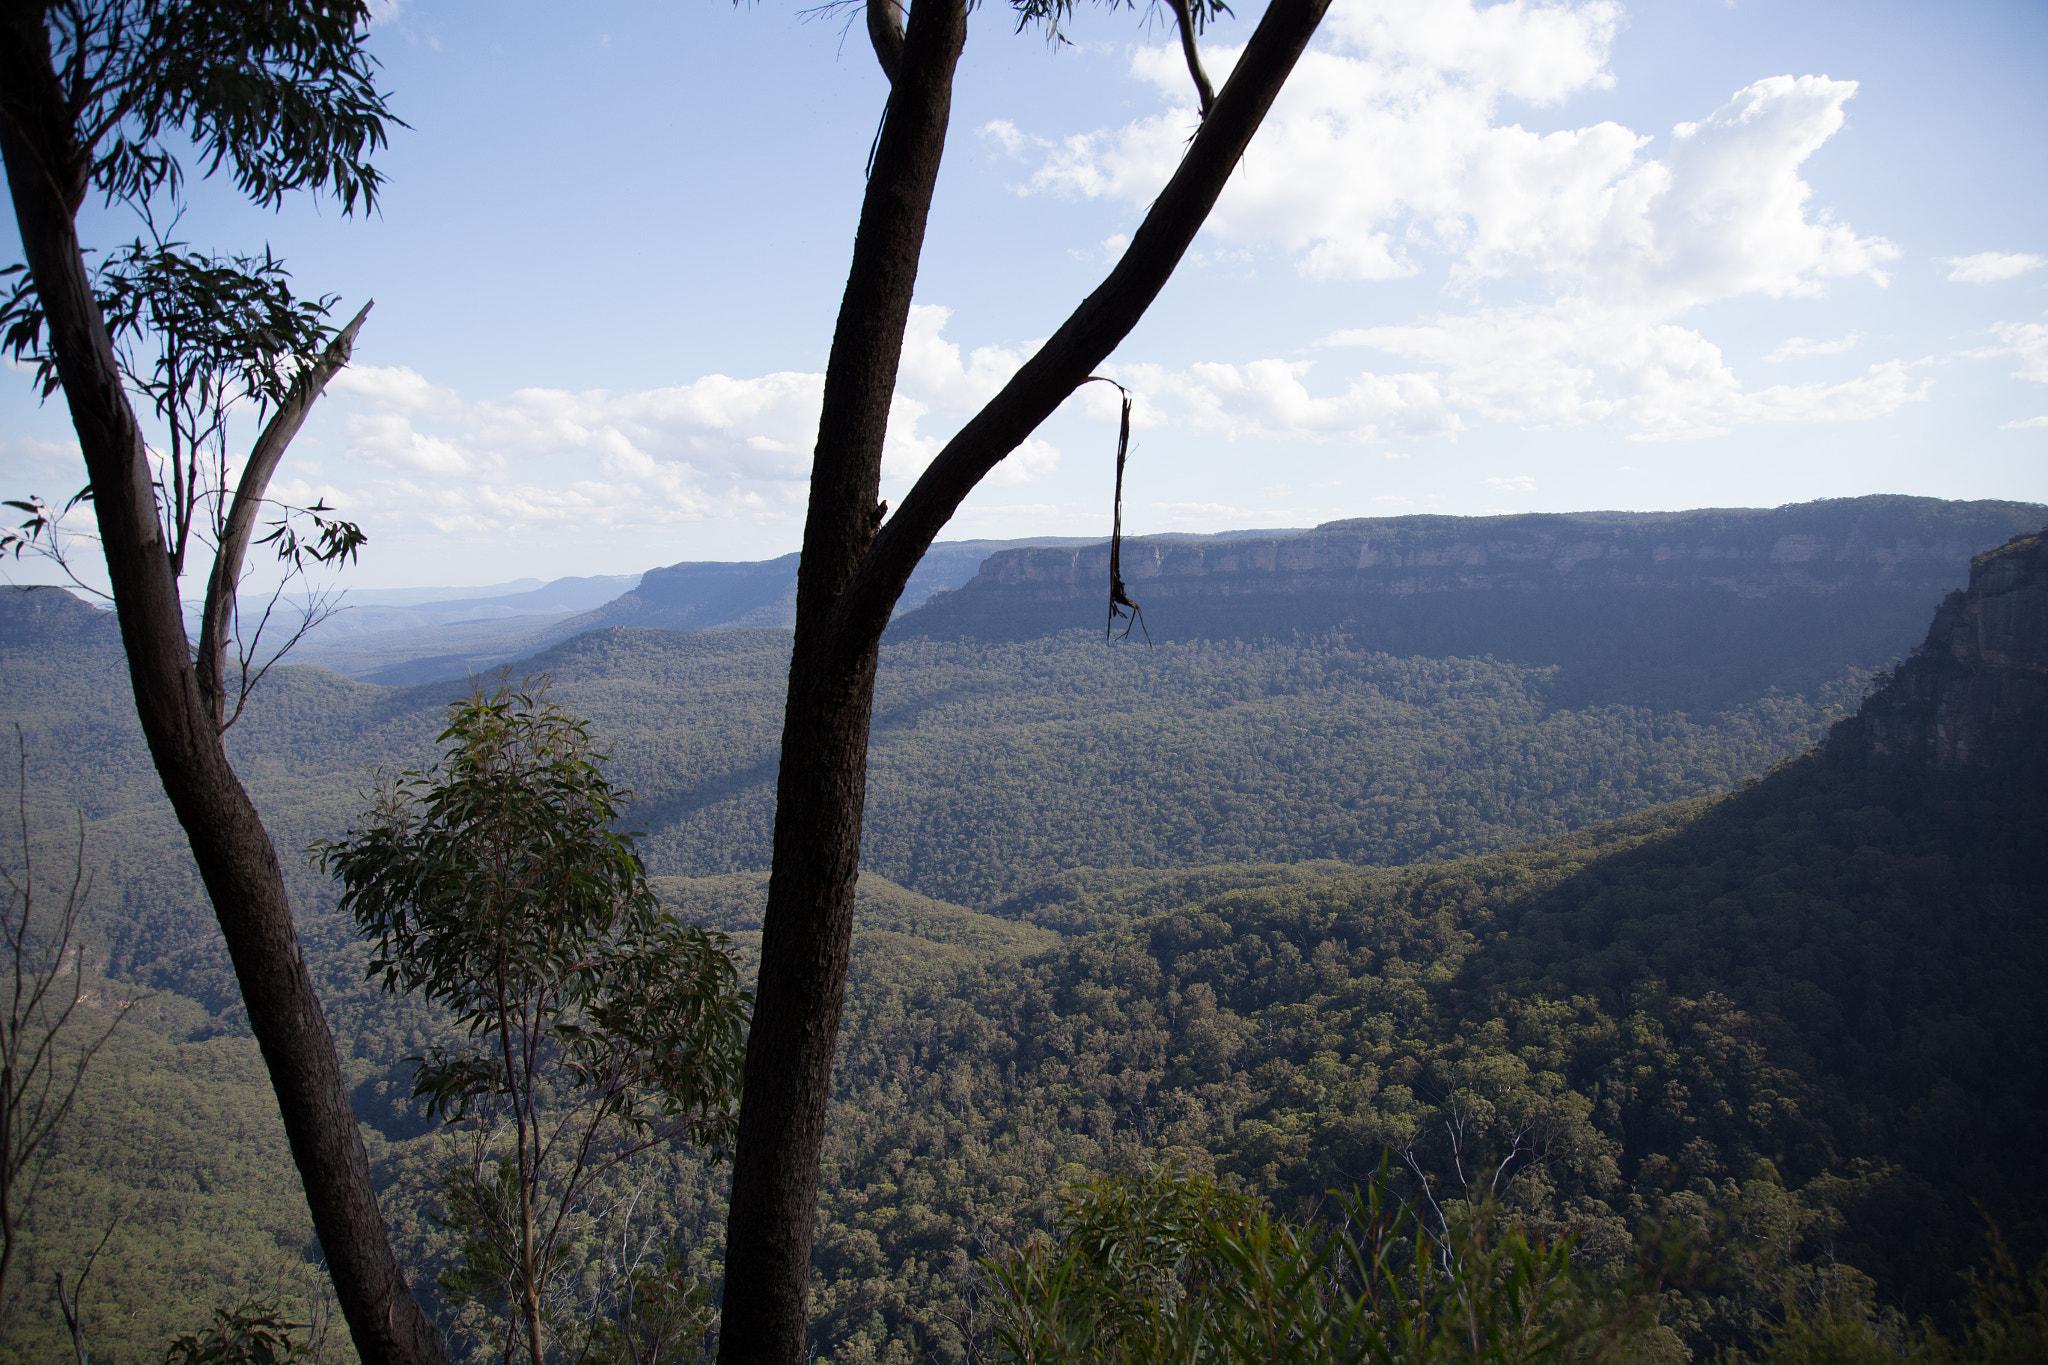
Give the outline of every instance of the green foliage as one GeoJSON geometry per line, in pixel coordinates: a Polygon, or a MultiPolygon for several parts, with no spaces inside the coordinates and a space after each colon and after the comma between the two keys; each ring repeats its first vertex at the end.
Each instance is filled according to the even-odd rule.
{"type": "Polygon", "coordinates": [[[594,1334],[589,1359],[595,1365],[695,1365],[713,1360],[717,1311],[710,1282],[688,1271],[678,1251],[672,1248],[660,1264],[636,1266],[628,1278],[618,1318],[606,1320],[603,1333],[594,1334]]]}
{"type": "Polygon", "coordinates": [[[544,1056],[539,1068],[561,1067],[605,1114],[643,1131],[656,1119],[684,1116],[691,1136],[716,1148],[730,1137],[747,1004],[722,939],[660,912],[628,837],[615,831],[626,794],[611,787],[585,725],[546,699],[544,681],[475,694],[454,706],[439,742],[453,746],[443,765],[406,773],[380,787],[366,828],[314,846],[317,862],[343,884],[340,906],[377,946],[369,968],[392,991],[417,991],[487,1046],[457,1053],[438,1052],[420,1068],[415,1090],[437,1112],[461,1118],[480,1097],[517,1094],[512,1057],[544,1056]]]}
{"type": "Polygon", "coordinates": [[[1071,873],[994,908],[1072,932],[1057,948],[1016,961],[961,964],[856,953],[823,1192],[819,1341],[900,1340],[940,1358],[960,1358],[958,1264],[989,1241],[1016,1242],[1056,1215],[1044,1192],[1070,1179],[1174,1153],[1297,1210],[1394,1153],[1396,1187],[1418,1204],[1487,1195],[1545,1239],[1570,1233],[1592,1272],[1631,1271],[1644,1219],[1713,1256],[1668,1272],[1660,1321],[1697,1355],[1757,1344],[1833,1264],[1863,1271],[1879,1301],[1953,1332],[1957,1274],[1985,1254],[1974,1199],[2038,1255],[2048,1195],[2028,1163],[2000,1159],[2045,1140],[2041,1079],[2048,1034],[2039,999],[2048,797],[2031,771],[1926,775],[1841,772],[1811,758],[1733,797],[1666,809],[1523,852],[1382,872],[1241,867],[1186,874],[1071,873]]]}
{"type": "Polygon", "coordinates": [[[995,1360],[1034,1365],[1312,1362],[1317,1365],[1444,1361],[1527,1362],[1616,1359],[1634,1355],[1648,1323],[1643,1304],[1590,1281],[1574,1264],[1569,1238],[1546,1239],[1502,1222],[1491,1206],[1465,1207],[1433,1233],[1419,1211],[1386,1198],[1384,1178],[1337,1199],[1330,1219],[1299,1223],[1275,1216],[1258,1201],[1169,1166],[1083,1184],[1069,1194],[1051,1236],[981,1263],[989,1285],[982,1309],[995,1360]]]}
{"type": "MultiPolygon", "coordinates": [[[[1994,772],[1919,783],[1802,760],[1736,792],[1592,824],[1603,816],[1729,787],[1820,733],[1820,699],[1765,696],[1719,716],[1562,704],[1550,672],[1479,660],[1389,659],[1335,638],[1110,652],[1080,636],[1018,644],[906,641],[885,650],[859,920],[822,1178],[813,1344],[843,1360],[970,1359],[976,1261],[1056,1228],[1063,1188],[1169,1157],[1310,1227],[1326,1190],[1361,1182],[1391,1150],[1393,1193],[1447,1210],[1498,1182],[1503,1221],[1605,1283],[1636,1283],[1650,1254],[1662,1351],[1762,1353],[1792,1305],[1816,1319],[1831,1266],[1865,1275],[1870,1299],[1961,1343],[1969,1321],[1958,1273],[1985,1255],[1977,1199],[2032,1259],[2048,1204],[2023,1153],[2048,1140],[2041,1106],[2044,800],[2037,780],[1994,772]]],[[[786,633],[609,630],[546,656],[649,825],[650,886],[679,921],[727,931],[743,960],[757,927],[786,633]]],[[[237,1032],[235,990],[124,706],[91,678],[115,675],[111,622],[22,593],[0,627],[0,684],[42,743],[44,790],[85,807],[110,897],[95,926],[122,972],[206,1002],[195,1037],[237,1032]]],[[[410,1057],[461,1048],[466,1034],[443,1009],[362,982],[374,950],[335,909],[334,884],[287,870],[403,1255],[459,1350],[488,1359],[498,1338],[431,1284],[461,1253],[462,1229],[435,1224],[445,1172],[468,1159],[467,1132],[431,1131],[412,1095],[410,1057]]],[[[425,770],[449,693],[376,688],[308,669],[281,669],[260,689],[230,742],[280,843],[337,838],[364,762],[425,770]]],[[[716,1281],[724,1213],[722,1177],[695,1153],[659,1149],[598,1180],[558,1263],[561,1310],[595,1325],[620,1321],[623,1286],[674,1254],[686,1287],[716,1281]]],[[[177,1175],[165,1119],[122,1119],[169,1172],[104,1143],[79,1158],[108,1194],[177,1175]]],[[[270,1238],[266,1193],[248,1196],[249,1226],[210,1224],[208,1253],[304,1246],[308,1233],[270,1238]]],[[[167,1202],[136,1218],[134,1243],[157,1248],[212,1206],[167,1202]]],[[[223,1298],[179,1281],[158,1297],[223,1298]]]]}
{"type": "Polygon", "coordinates": [[[293,1334],[311,1325],[287,1321],[281,1311],[273,1305],[253,1301],[235,1309],[215,1308],[213,1323],[198,1333],[187,1333],[175,1338],[164,1354],[165,1365],[281,1365],[294,1360],[314,1359],[316,1353],[293,1334]]]}
{"type": "MultiPolygon", "coordinates": [[[[689,1138],[717,1153],[732,1135],[750,994],[740,991],[728,941],[660,911],[629,838],[614,831],[626,794],[611,787],[584,723],[546,699],[547,679],[477,690],[451,707],[441,763],[381,783],[364,828],[314,846],[314,856],[343,886],[340,904],[375,946],[368,969],[390,992],[414,992],[450,1012],[471,1046],[430,1050],[413,1084],[432,1112],[469,1126],[463,1158],[442,1173],[443,1224],[458,1236],[458,1262],[437,1281],[451,1305],[503,1312],[505,1341],[523,1336],[535,1365],[554,1347],[581,1358],[597,1335],[628,1333],[631,1326],[591,1312],[590,1296],[562,1278],[574,1242],[611,1233],[591,1200],[600,1179],[652,1148],[689,1138]]],[[[633,1299],[629,1267],[597,1297],[633,1299]]]]}
{"type": "Polygon", "coordinates": [[[207,176],[227,166],[239,190],[259,205],[276,206],[290,190],[309,189],[333,193],[347,211],[372,208],[383,179],[367,158],[385,144],[390,115],[374,83],[374,62],[364,46],[370,9],[358,0],[290,0],[280,4],[170,3],[166,0],[71,0],[46,9],[54,67],[67,74],[92,163],[88,179],[111,202],[142,203],[164,189],[176,196],[184,172],[171,143],[190,142],[207,176]]]}
{"type": "MultiPolygon", "coordinates": [[[[134,1006],[88,1072],[77,1104],[78,1120],[59,1133],[26,1234],[25,1294],[0,1348],[0,1363],[27,1365],[69,1358],[70,1344],[49,1286],[56,1271],[65,1270],[68,1283],[105,1241],[79,1294],[88,1345],[96,1361],[149,1361],[211,1303],[263,1301],[295,1321],[321,1321],[331,1309],[314,1234],[261,1055],[247,1037],[222,1037],[202,1007],[159,993],[134,1006]]],[[[120,986],[87,977],[95,1024],[108,1022],[100,1003],[120,986]]]]}

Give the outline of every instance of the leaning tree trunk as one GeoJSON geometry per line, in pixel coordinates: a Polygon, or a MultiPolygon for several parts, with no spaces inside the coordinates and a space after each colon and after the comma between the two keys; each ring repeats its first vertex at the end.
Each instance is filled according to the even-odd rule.
{"type": "Polygon", "coordinates": [[[779,780],[773,863],[745,1080],[729,1216],[720,1353],[721,1365],[795,1365],[804,1360],[819,1161],[850,946],[865,792],[868,737],[880,636],[913,568],[968,492],[1078,387],[1142,317],[1184,254],[1317,26],[1330,0],[1274,0],[1175,172],[1109,277],[932,462],[892,519],[878,501],[881,449],[925,226],[943,147],[952,77],[966,29],[961,0],[913,4],[860,221],[852,266],[829,361],[802,558],[779,780]]]}
{"type": "Polygon", "coordinates": [[[271,840],[225,754],[222,736],[194,669],[144,444],[75,233],[74,215],[86,192],[88,167],[51,64],[47,34],[32,7],[11,7],[0,27],[0,146],[31,278],[46,318],[59,374],[85,460],[138,714],[153,760],[210,895],[236,971],[250,1023],[265,1059],[323,1251],[358,1353],[372,1365],[439,1365],[447,1359],[435,1330],[409,1291],[386,1234],[334,1044],[297,938],[283,878],[271,840]]]}

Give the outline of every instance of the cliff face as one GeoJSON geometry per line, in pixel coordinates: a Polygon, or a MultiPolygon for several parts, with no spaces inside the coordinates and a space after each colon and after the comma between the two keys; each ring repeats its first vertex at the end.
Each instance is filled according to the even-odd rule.
{"type": "Polygon", "coordinates": [[[1968,587],[1949,594],[1937,612],[1925,642],[1851,718],[1837,725],[1830,740],[1831,755],[1854,762],[1912,761],[1943,768],[1981,767],[2035,755],[2048,737],[2048,529],[1974,557],[1968,587]]]}
{"type": "MultiPolygon", "coordinates": [[[[1492,658],[1558,670],[1549,694],[1561,706],[1621,702],[1704,715],[1775,689],[1811,695],[1894,660],[1912,649],[1944,594],[1966,582],[1971,556],[2048,522],[2048,506],[1868,496],[1766,509],[1718,509],[1665,514],[1590,513],[1482,518],[1425,516],[1334,522],[1311,531],[1200,541],[1126,541],[1122,569],[1153,641],[1280,639],[1338,631],[1361,649],[1401,656],[1492,658]]],[[[1108,547],[1015,549],[991,556],[972,582],[896,619],[897,638],[1025,640],[1076,628],[1101,632],[1107,609],[1108,547]]]]}
{"type": "MultiPolygon", "coordinates": [[[[1713,590],[1751,599],[1789,593],[1821,594],[1866,587],[1935,592],[1953,588],[1972,552],[2039,521],[2042,508],[2012,503],[1949,504],[1930,499],[1862,498],[1762,510],[1710,510],[1669,514],[1592,513],[1479,518],[1424,516],[1334,522],[1287,538],[1180,544],[1128,539],[1121,552],[1124,576],[1139,602],[1161,598],[1323,594],[1407,596],[1451,592],[1536,592],[1592,588],[1713,590]]],[[[1108,545],[1012,551],[992,556],[962,593],[1034,601],[1107,598],[1108,545]]]]}

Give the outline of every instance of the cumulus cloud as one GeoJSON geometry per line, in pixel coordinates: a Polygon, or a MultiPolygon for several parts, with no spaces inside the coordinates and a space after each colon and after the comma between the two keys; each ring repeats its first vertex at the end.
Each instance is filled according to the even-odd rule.
{"type": "Polygon", "coordinates": [[[2048,323],[1998,323],[1992,330],[2003,344],[1982,354],[2018,356],[2020,361],[2015,377],[2048,384],[2048,323]]]}
{"type": "Polygon", "coordinates": [[[1949,281],[1972,284],[1995,283],[2014,278],[2048,263],[2048,257],[2027,253],[1982,252],[1971,255],[1948,258],[1942,263],[1950,267],[1946,277],[1949,281]]]}
{"type": "Polygon", "coordinates": [[[1928,394],[1928,382],[1912,379],[1902,361],[1883,362],[1847,382],[1746,390],[1719,348],[1696,330],[1600,306],[1581,298],[1450,316],[1419,324],[1362,329],[1332,336],[1332,343],[1364,346],[1439,367],[1447,406],[1491,420],[1530,426],[1607,425],[1641,438],[1679,438],[1718,435],[1740,422],[1803,420],[1865,420],[1883,416],[1928,394]]]}
{"type": "MultiPolygon", "coordinates": [[[[1203,363],[1174,371],[1147,365],[1116,366],[1114,375],[1142,395],[1139,409],[1150,426],[1176,420],[1199,429],[1320,442],[1392,442],[1457,434],[1478,421],[1532,428],[1608,427],[1642,440],[1710,437],[1750,422],[1872,420],[1929,396],[1930,381],[1914,377],[1902,360],[1880,362],[1841,382],[1746,388],[1717,345],[1695,329],[1573,297],[1546,304],[1485,308],[1413,323],[1342,331],[1325,339],[1325,346],[1369,348],[1410,363],[1392,374],[1368,370],[1344,382],[1342,393],[1320,395],[1311,388],[1312,361],[1261,360],[1242,364],[1203,363]]],[[[2005,351],[2030,350],[2023,374],[2048,378],[2048,326],[2001,328],[2005,351]]],[[[1837,354],[1848,345],[1810,342],[1811,354],[1837,354]]]]}
{"type": "MultiPolygon", "coordinates": [[[[1279,359],[1196,366],[1172,374],[1125,367],[1144,382],[1144,416],[1223,431],[1364,442],[1456,433],[1474,420],[1532,426],[1608,424],[1645,437],[1708,435],[1748,420],[1842,420],[1879,416],[1926,393],[1894,362],[1840,383],[1746,390],[1716,345],[1681,319],[1701,306],[1734,297],[1811,298],[1855,277],[1882,287],[1899,248],[1817,208],[1801,167],[1842,128],[1855,81],[1774,75],[1746,86],[1704,117],[1676,125],[1656,155],[1652,138],[1610,121],[1540,134],[1502,116],[1509,105],[1548,106],[1614,83],[1608,60],[1622,11],[1606,0],[1555,3],[1398,0],[1338,0],[1318,48],[1305,56],[1208,222],[1212,237],[1284,252],[1307,277],[1378,281],[1441,268],[1446,292],[1468,309],[1401,326],[1347,330],[1330,342],[1371,347],[1412,363],[1398,372],[1311,376],[1306,362],[1279,359]]],[[[1005,125],[998,140],[1036,164],[1021,190],[1148,204],[1179,159],[1196,117],[1177,49],[1140,50],[1131,71],[1161,91],[1166,108],[1121,127],[1048,142],[1005,125]]],[[[1771,359],[1841,354],[1862,340],[1786,342],[1771,359]]],[[[1239,51],[1220,50],[1214,64],[1227,70],[1239,51]]]]}
{"type": "MultiPolygon", "coordinates": [[[[1497,119],[1504,100],[1547,105],[1614,82],[1607,59],[1621,11],[1603,0],[1577,4],[1424,5],[1403,0],[1353,0],[1333,8],[1324,46],[1305,55],[1207,225],[1212,235],[1285,247],[1309,276],[1382,280],[1414,273],[1424,249],[1453,257],[1453,280],[1465,284],[1531,273],[1555,276],[1614,299],[1654,298],[1671,308],[1752,291],[1777,296],[1817,293],[1830,278],[1881,277],[1898,248],[1812,211],[1800,165],[1841,128],[1856,82],[1784,75],[1754,82],[1704,119],[1676,126],[1663,159],[1644,156],[1651,139],[1612,122],[1543,134],[1497,119]]],[[[1166,96],[1169,108],[1124,126],[1036,144],[1009,123],[985,129],[1014,154],[1039,145],[1042,159],[1023,189],[1149,204],[1177,163],[1197,120],[1179,52],[1162,46],[1139,51],[1131,71],[1166,96]]],[[[1227,70],[1242,49],[1221,49],[1214,62],[1227,70]]]]}
{"type": "MultiPolygon", "coordinates": [[[[519,528],[643,526],[716,517],[790,517],[804,504],[824,378],[816,373],[782,372],[747,378],[711,374],[686,384],[639,391],[526,389],[496,398],[470,399],[408,368],[356,366],[343,371],[331,385],[346,453],[370,477],[347,497],[349,506],[399,519],[420,518],[444,533],[502,533],[519,528]]],[[[951,310],[921,304],[912,311],[884,455],[885,478],[913,478],[937,452],[954,419],[970,413],[992,396],[1023,361],[1021,351],[990,345],[967,352],[943,335],[951,310]]],[[[995,483],[1029,483],[1057,469],[1059,450],[1033,439],[998,468],[995,483]]]]}
{"type": "Polygon", "coordinates": [[[935,305],[912,305],[897,384],[900,391],[910,393],[935,410],[953,414],[970,413],[986,403],[1021,366],[1026,357],[1025,352],[991,345],[980,347],[964,357],[959,345],[941,336],[953,310],[935,305]]]}
{"type": "Polygon", "coordinates": [[[1454,433],[1462,428],[1461,419],[1450,410],[1436,378],[1428,374],[1360,375],[1339,394],[1319,397],[1306,384],[1313,362],[1270,359],[1243,364],[1203,363],[1178,372],[1150,364],[1113,366],[1112,375],[1144,397],[1142,407],[1134,410],[1134,425],[1142,411],[1147,426],[1172,421],[1227,435],[1327,441],[1372,441],[1454,433]]]}

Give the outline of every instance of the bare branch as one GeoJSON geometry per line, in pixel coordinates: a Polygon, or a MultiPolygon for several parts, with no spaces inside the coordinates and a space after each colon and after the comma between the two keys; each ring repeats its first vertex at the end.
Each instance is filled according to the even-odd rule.
{"type": "Polygon", "coordinates": [[[1197,91],[1199,114],[1206,120],[1216,98],[1212,84],[1201,62],[1197,46],[1197,20],[1189,0],[1169,0],[1179,32],[1184,57],[1197,91]]]}
{"type": "Polygon", "coordinates": [[[20,869],[0,867],[0,883],[6,887],[6,911],[0,923],[12,970],[11,993],[0,1021],[0,1167],[0,1323],[12,1306],[7,1287],[18,1249],[17,1232],[28,1220],[56,1132],[74,1110],[87,1070],[138,999],[117,1001],[106,1025],[75,1038],[74,1018],[87,1001],[84,952],[74,942],[79,914],[93,887],[84,863],[84,821],[80,815],[69,890],[50,924],[39,902],[27,799],[26,742],[17,724],[18,766],[16,824],[20,845],[20,869]]]}
{"type": "Polygon", "coordinates": [[[312,631],[342,608],[333,604],[334,590],[330,588],[310,593],[286,640],[258,664],[251,664],[262,653],[261,637],[285,592],[282,584],[267,602],[254,630],[245,637],[240,628],[239,601],[235,604],[233,629],[229,632],[237,645],[236,695],[233,709],[225,714],[220,727],[224,731],[239,719],[251,694],[270,670],[288,654],[312,631]]]}

